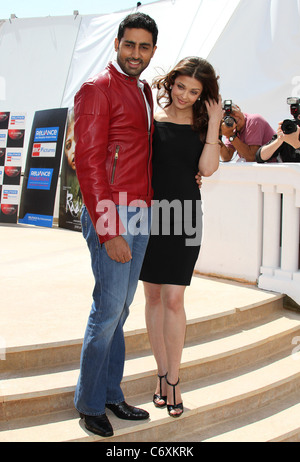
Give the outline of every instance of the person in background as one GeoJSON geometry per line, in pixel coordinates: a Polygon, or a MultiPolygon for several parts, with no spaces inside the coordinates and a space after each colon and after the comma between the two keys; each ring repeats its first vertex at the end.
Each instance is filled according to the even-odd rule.
{"type": "Polygon", "coordinates": [[[235,121],[232,126],[228,126],[223,122],[221,126],[221,132],[225,139],[221,146],[221,160],[227,162],[232,160],[235,152],[238,154],[238,161],[254,162],[257,150],[262,146],[271,140],[275,133],[275,132],[266,120],[260,114],[251,114],[243,113],[237,104],[232,104],[232,110],[230,116],[232,116],[235,121]]]}
{"type": "Polygon", "coordinates": [[[300,127],[298,126],[295,132],[289,134],[285,134],[282,130],[282,122],[280,122],[278,126],[277,134],[273,137],[271,141],[265,145],[259,148],[256,153],[256,162],[261,163],[267,162],[271,159],[278,162],[300,162],[300,127]]]}
{"type": "Polygon", "coordinates": [[[195,264],[199,254],[202,230],[202,215],[200,189],[195,179],[198,169],[201,176],[210,176],[218,169],[220,152],[219,131],[222,115],[222,102],[219,93],[218,79],[213,68],[206,60],[196,57],[189,57],[180,61],[167,75],[157,79],[154,85],[158,90],[158,103],[163,109],[155,115],[153,146],[153,179],[152,183],[154,191],[153,220],[150,237],[140,277],[143,281],[146,301],[146,322],[151,346],[157,363],[158,373],[157,386],[152,400],[156,407],[167,407],[170,417],[179,417],[184,412],[179,385],[179,371],[185,335],[186,321],[184,306],[184,293],[191,280],[195,264]],[[175,206],[173,215],[171,208],[175,206]]]}
{"type": "Polygon", "coordinates": [[[158,32],[155,20],[142,13],[136,13],[126,17],[121,23],[115,41],[116,61],[108,64],[105,70],[84,84],[75,97],[75,160],[76,170],[85,206],[81,214],[82,231],[89,247],[95,282],[92,307],[89,317],[82,347],[80,373],[75,393],[74,403],[88,430],[104,437],[113,436],[113,428],[106,414],[107,407],[119,418],[129,420],[147,419],[150,415],[147,411],[127,404],[120,385],[123,375],[125,356],[125,346],[123,326],[129,312],[129,307],[134,297],[149,236],[151,204],[153,193],[151,185],[152,169],[151,165],[153,121],[153,104],[151,88],[146,82],[140,80],[140,75],[149,64],[155,52],[158,32]]]}

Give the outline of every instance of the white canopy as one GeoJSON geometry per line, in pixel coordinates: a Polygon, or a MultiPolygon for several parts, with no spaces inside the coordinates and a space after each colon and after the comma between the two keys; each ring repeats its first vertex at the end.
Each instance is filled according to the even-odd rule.
{"type": "MultiPolygon", "coordinates": [[[[265,117],[276,130],[278,121],[291,116],[285,99],[290,96],[300,97],[300,66],[299,62],[300,38],[300,0],[194,0],[162,0],[137,8],[155,19],[159,27],[158,47],[156,55],[142,77],[150,81],[158,74],[165,73],[184,56],[197,55],[209,60],[219,74],[222,99],[231,99],[239,105],[244,112],[259,113],[265,117]]],[[[26,111],[29,130],[36,110],[60,107],[72,107],[75,93],[87,78],[102,70],[114,56],[114,41],[120,21],[128,14],[137,10],[133,9],[107,15],[99,15],[52,17],[0,21],[0,111],[26,111]]],[[[26,131],[25,146],[28,140],[30,130],[26,131]]]]}

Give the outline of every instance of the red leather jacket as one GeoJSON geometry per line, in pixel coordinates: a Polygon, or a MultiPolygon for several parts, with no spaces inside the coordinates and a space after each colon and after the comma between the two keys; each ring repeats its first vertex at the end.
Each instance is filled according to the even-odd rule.
{"type": "MultiPolygon", "coordinates": [[[[146,105],[141,89],[137,86],[137,80],[118,72],[111,62],[102,73],[84,83],[76,95],[74,103],[75,123],[75,162],[77,175],[84,201],[101,243],[121,234],[124,230],[114,204],[150,206],[153,193],[151,185],[152,173],[152,143],[153,123],[149,129],[146,105]]],[[[148,83],[144,82],[144,91],[151,109],[151,121],[153,116],[153,106],[152,93],[148,83]]]]}

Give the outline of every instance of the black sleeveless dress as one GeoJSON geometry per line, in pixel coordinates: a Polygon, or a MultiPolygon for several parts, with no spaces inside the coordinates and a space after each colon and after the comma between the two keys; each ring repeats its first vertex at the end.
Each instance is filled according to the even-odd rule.
{"type": "Polygon", "coordinates": [[[194,131],[190,125],[180,125],[168,122],[160,122],[154,121],[155,127],[153,139],[153,173],[152,184],[154,192],[154,204],[152,210],[152,220],[151,233],[140,276],[141,280],[152,283],[163,284],[190,285],[195,264],[199,254],[202,235],[202,212],[200,191],[195,179],[198,169],[198,163],[204,146],[199,137],[198,133],[194,131]]]}

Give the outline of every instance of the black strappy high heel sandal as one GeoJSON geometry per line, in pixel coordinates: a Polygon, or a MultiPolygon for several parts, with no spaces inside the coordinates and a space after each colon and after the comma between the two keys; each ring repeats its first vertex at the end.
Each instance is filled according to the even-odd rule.
{"type": "Polygon", "coordinates": [[[166,380],[167,372],[166,374],[161,376],[159,374],[158,377],[160,381],[160,393],[158,394],[154,394],[153,397],[153,402],[156,408],[162,408],[166,406],[167,402],[167,396],[162,396],[162,381],[165,377],[166,380]],[[164,403],[162,404],[156,402],[159,401],[164,401],[164,403]]]}
{"type": "Polygon", "coordinates": [[[172,405],[168,405],[167,403],[167,409],[170,416],[176,418],[182,415],[183,411],[183,404],[182,402],[177,404],[176,403],[175,389],[176,387],[179,383],[180,379],[178,377],[178,380],[176,384],[171,384],[166,377],[166,381],[168,385],[173,387],[173,400],[174,404],[172,405]],[[180,413],[176,413],[172,414],[171,411],[176,410],[177,410],[180,409],[181,411],[180,413]]]}

